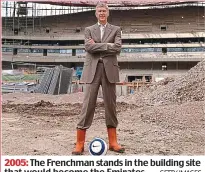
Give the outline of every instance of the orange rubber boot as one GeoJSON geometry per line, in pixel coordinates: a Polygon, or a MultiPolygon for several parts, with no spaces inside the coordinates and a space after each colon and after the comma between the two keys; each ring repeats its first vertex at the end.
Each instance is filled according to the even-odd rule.
{"type": "Polygon", "coordinates": [[[74,155],[82,155],[84,151],[84,147],[85,139],[86,130],[82,129],[77,129],[77,140],[75,148],[72,153],[74,155]]]}
{"type": "Polygon", "coordinates": [[[109,146],[109,150],[120,153],[124,153],[125,151],[125,149],[120,146],[117,142],[117,139],[116,128],[110,128],[106,129],[108,130],[109,146]]]}

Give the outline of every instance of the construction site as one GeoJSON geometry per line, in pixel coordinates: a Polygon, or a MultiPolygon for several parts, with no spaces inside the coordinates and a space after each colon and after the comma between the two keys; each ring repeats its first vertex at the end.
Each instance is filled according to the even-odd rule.
{"type": "MultiPolygon", "coordinates": [[[[118,131],[118,140],[125,149],[125,154],[120,154],[108,151],[106,155],[205,155],[205,149],[205,11],[205,2],[201,0],[188,0],[176,1],[156,0],[132,1],[126,2],[117,0],[107,2],[111,12],[107,21],[122,28],[122,49],[117,61],[120,67],[120,82],[116,83],[117,106],[117,113],[119,122],[118,131]]],[[[2,2],[2,142],[2,155],[71,155],[76,139],[76,125],[80,117],[86,84],[80,81],[86,53],[84,47],[84,28],[97,22],[95,16],[95,9],[96,1],[82,1],[68,2],[64,1],[30,2],[24,2],[6,1],[2,2]]],[[[96,137],[100,137],[108,142],[105,120],[105,113],[102,90],[99,89],[93,124],[87,132],[84,155],[89,155],[88,144],[96,137]]]]}

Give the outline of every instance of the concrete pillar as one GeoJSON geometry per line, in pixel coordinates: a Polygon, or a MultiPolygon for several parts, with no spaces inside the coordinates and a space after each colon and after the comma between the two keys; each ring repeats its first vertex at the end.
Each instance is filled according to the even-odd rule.
{"type": "Polygon", "coordinates": [[[122,91],[121,90],[122,86],[120,85],[116,85],[116,96],[118,97],[122,95],[122,91]]]}
{"type": "Polygon", "coordinates": [[[17,55],[18,51],[18,49],[17,48],[13,48],[13,55],[17,55]]]}
{"type": "Polygon", "coordinates": [[[76,49],[72,49],[72,56],[76,56],[76,49]]]}
{"type": "Polygon", "coordinates": [[[47,49],[43,49],[43,56],[47,56],[47,49]]]}
{"type": "Polygon", "coordinates": [[[122,96],[124,96],[128,95],[128,93],[127,89],[128,89],[126,85],[123,85],[122,88],[122,96]]]}

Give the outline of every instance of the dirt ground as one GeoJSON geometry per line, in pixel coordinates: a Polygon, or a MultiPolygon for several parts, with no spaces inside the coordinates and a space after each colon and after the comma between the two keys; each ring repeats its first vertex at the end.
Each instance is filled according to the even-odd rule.
{"type": "MultiPolygon", "coordinates": [[[[78,121],[83,99],[83,93],[79,93],[63,95],[50,95],[31,93],[11,93],[2,95],[2,155],[71,155],[72,150],[76,139],[76,125],[78,121]]],[[[119,97],[117,104],[117,108],[119,123],[118,129],[118,142],[125,147],[126,151],[123,155],[205,155],[205,101],[191,101],[179,103],[175,103],[156,105],[149,104],[145,105],[133,104],[129,97],[119,97]]],[[[85,155],[89,155],[88,148],[89,142],[95,137],[99,137],[103,139],[108,143],[107,133],[105,124],[103,103],[102,99],[98,99],[94,121],[86,136],[85,155]]],[[[107,155],[119,155],[108,150],[107,155]]]]}
{"type": "MultiPolygon", "coordinates": [[[[118,129],[118,141],[125,147],[126,151],[123,155],[205,155],[205,59],[193,67],[185,74],[178,77],[170,78],[166,78],[162,81],[155,83],[149,87],[143,87],[131,95],[117,98],[117,109],[119,124],[118,129]]],[[[3,140],[2,145],[2,151],[3,155],[71,155],[76,139],[76,124],[78,122],[83,100],[83,93],[79,93],[60,95],[55,95],[27,93],[13,93],[9,94],[4,94],[2,98],[2,136],[3,140]]],[[[88,148],[89,143],[96,137],[100,137],[108,143],[105,121],[103,103],[102,99],[98,99],[93,124],[87,132],[85,150],[85,155],[89,155],[88,148]]],[[[107,155],[116,155],[117,153],[108,151],[107,155]]]]}

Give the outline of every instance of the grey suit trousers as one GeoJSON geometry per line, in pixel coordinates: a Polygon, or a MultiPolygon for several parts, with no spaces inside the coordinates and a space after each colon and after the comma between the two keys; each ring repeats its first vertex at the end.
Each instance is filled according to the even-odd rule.
{"type": "Polygon", "coordinates": [[[118,123],[116,111],[116,84],[114,83],[110,83],[107,78],[104,67],[104,63],[98,63],[97,66],[96,72],[92,83],[91,84],[87,84],[86,87],[83,104],[82,111],[81,111],[79,123],[77,124],[77,128],[80,129],[88,129],[91,125],[93,120],[96,104],[98,92],[100,85],[102,86],[103,97],[104,101],[105,111],[105,118],[106,126],[109,127],[117,127],[118,123]]]}

